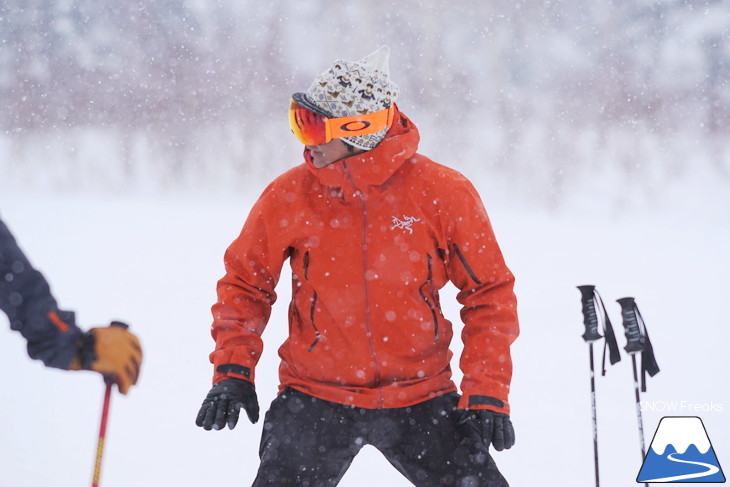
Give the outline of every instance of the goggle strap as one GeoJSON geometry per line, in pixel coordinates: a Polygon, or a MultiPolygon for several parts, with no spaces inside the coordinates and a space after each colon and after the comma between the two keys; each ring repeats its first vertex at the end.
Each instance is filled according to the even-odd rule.
{"type": "Polygon", "coordinates": [[[326,119],[326,123],[328,134],[328,139],[333,138],[350,137],[369,134],[383,130],[391,126],[395,111],[393,105],[386,109],[376,112],[360,115],[330,119],[326,119]],[[342,128],[356,123],[368,123],[365,127],[353,129],[342,128]]]}

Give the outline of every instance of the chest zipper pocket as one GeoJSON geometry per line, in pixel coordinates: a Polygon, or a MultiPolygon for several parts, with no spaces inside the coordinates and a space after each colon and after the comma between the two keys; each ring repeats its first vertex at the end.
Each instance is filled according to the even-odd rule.
{"type": "Polygon", "coordinates": [[[311,352],[313,348],[317,345],[321,337],[321,335],[315,323],[315,314],[316,306],[318,295],[316,291],[309,281],[308,276],[309,267],[310,261],[310,254],[307,250],[303,258],[304,276],[305,281],[309,284],[313,291],[313,295],[311,299],[310,316],[310,322],[315,332],[315,339],[309,347],[307,351],[311,352]]]}
{"type": "MultiPolygon", "coordinates": [[[[436,308],[433,303],[429,300],[424,288],[431,285],[433,274],[433,260],[430,254],[426,254],[427,260],[427,279],[419,288],[419,293],[421,297],[430,309],[433,321],[434,331],[434,342],[438,340],[439,336],[439,327],[438,314],[436,308]]],[[[429,294],[433,295],[432,287],[429,292],[429,294]]]]}

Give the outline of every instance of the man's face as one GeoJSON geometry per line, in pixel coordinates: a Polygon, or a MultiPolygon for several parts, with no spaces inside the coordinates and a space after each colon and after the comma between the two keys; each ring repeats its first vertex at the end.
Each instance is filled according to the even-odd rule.
{"type": "Polygon", "coordinates": [[[348,146],[340,139],[334,139],[327,143],[320,145],[307,145],[306,147],[310,150],[312,157],[312,161],[315,167],[322,168],[332,163],[363,151],[356,149],[354,151],[348,150],[348,146]]]}

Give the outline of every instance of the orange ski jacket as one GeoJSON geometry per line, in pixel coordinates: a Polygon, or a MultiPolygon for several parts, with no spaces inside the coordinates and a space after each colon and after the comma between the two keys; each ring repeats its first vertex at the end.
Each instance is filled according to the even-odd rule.
{"type": "Polygon", "coordinates": [[[225,252],[226,275],[217,283],[218,301],[212,308],[215,350],[209,357],[214,366],[214,383],[233,377],[254,381],[254,370],[263,349],[261,335],[268,321],[283,263],[289,258],[292,271],[292,300],[289,306],[289,336],[280,348],[280,389],[289,386],[324,400],[371,409],[406,407],[455,390],[450,370],[452,325],[442,314],[438,291],[450,280],[460,291],[463,349],[459,364],[463,372],[459,408],[488,409],[509,414],[508,395],[512,371],[510,346],[518,335],[514,278],[505,264],[481,200],[470,182],[457,172],[416,153],[419,137],[416,126],[400,113],[384,140],[374,149],[318,169],[303,163],[272,181],[253,207],[240,234],[225,252]]]}

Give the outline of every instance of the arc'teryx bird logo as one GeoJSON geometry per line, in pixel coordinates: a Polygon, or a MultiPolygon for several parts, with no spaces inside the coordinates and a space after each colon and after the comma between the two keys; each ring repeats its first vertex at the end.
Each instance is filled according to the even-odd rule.
{"type": "Polygon", "coordinates": [[[393,226],[391,226],[391,230],[398,228],[406,230],[411,234],[413,233],[413,229],[411,227],[414,222],[418,222],[421,220],[414,217],[410,217],[403,215],[403,221],[393,215],[392,220],[393,226]]]}

